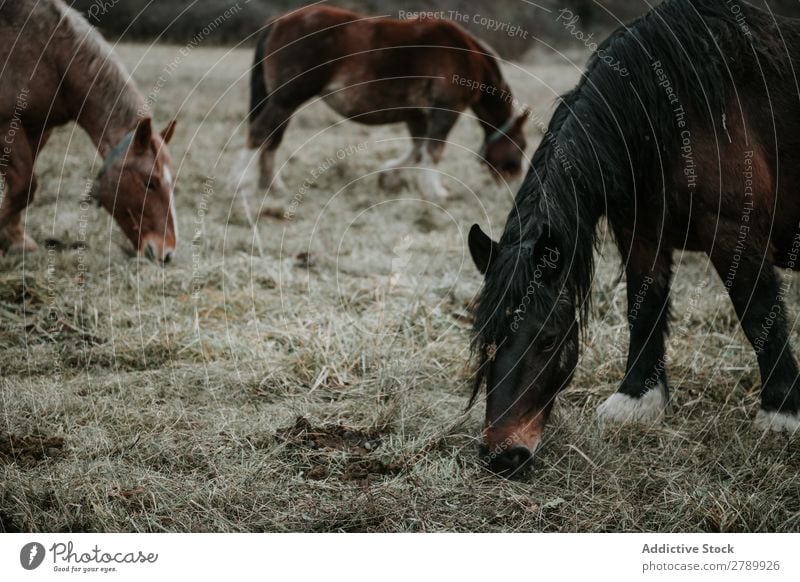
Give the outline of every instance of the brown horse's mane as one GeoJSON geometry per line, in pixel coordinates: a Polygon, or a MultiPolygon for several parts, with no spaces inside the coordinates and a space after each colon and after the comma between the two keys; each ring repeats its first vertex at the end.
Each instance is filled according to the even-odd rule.
{"type": "Polygon", "coordinates": [[[499,56],[489,44],[462,29],[464,37],[472,47],[475,57],[482,57],[481,62],[485,66],[488,84],[500,89],[500,93],[486,92],[482,93],[480,99],[473,107],[485,131],[489,134],[502,132],[507,124],[512,121],[514,112],[509,87],[502,73],[499,62],[499,56]]]}
{"type": "Polygon", "coordinates": [[[495,49],[484,40],[474,36],[465,31],[465,34],[478,45],[479,53],[484,55],[491,71],[496,82],[503,80],[502,72],[498,61],[500,57],[499,56],[495,49]]]}
{"type": "MultiPolygon", "coordinates": [[[[89,85],[85,103],[90,100],[111,105],[107,118],[105,128],[122,127],[132,127],[144,113],[144,101],[126,69],[99,32],[70,7],[63,6],[62,18],[68,22],[69,26],[58,28],[64,30],[65,40],[77,48],[70,68],[81,74],[89,85]]],[[[61,4],[62,0],[51,0],[61,4]]],[[[82,116],[78,114],[79,123],[82,116]]]]}
{"type": "MultiPolygon", "coordinates": [[[[41,66],[54,63],[62,76],[60,82],[68,111],[57,111],[55,104],[42,124],[49,126],[53,121],[71,117],[76,119],[101,149],[108,149],[107,142],[118,140],[121,135],[133,128],[139,119],[145,116],[144,101],[127,71],[99,32],[62,0],[16,0],[9,6],[3,6],[5,24],[18,34],[21,29],[31,44],[30,80],[32,84],[41,66]]],[[[14,50],[21,50],[22,35],[14,50]]]]}

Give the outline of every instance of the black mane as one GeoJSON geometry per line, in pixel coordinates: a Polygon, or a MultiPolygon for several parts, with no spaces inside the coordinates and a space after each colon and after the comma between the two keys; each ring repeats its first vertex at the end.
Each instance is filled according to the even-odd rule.
{"type": "Polygon", "coordinates": [[[662,212],[669,221],[665,190],[679,160],[681,131],[676,122],[675,103],[670,103],[652,65],[657,60],[688,115],[713,127],[719,136],[725,134],[723,114],[729,99],[736,91],[731,69],[745,67],[788,67],[785,48],[780,44],[781,35],[771,15],[747,4],[739,3],[752,35],[748,35],[726,3],[719,0],[667,0],[629,26],[619,28],[596,50],[576,88],[561,97],[544,139],[533,156],[531,167],[518,194],[499,243],[501,250],[488,271],[476,313],[474,347],[482,359],[485,345],[502,341],[508,333],[511,318],[525,295],[536,266],[525,251],[542,233],[557,245],[565,262],[563,286],[552,291],[537,291],[531,302],[552,305],[558,294],[566,294],[577,305],[581,324],[585,325],[594,270],[593,253],[598,219],[605,215],[611,225],[624,222],[645,199],[653,202],[648,211],[662,212]]]}

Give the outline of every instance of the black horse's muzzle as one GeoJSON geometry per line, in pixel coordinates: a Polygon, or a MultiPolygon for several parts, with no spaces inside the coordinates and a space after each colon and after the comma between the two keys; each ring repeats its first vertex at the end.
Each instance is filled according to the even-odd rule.
{"type": "Polygon", "coordinates": [[[479,456],[482,463],[489,471],[503,477],[508,478],[519,477],[528,471],[532,465],[533,458],[533,454],[527,447],[521,446],[515,446],[506,450],[498,451],[494,451],[482,444],[479,449],[479,456]]]}

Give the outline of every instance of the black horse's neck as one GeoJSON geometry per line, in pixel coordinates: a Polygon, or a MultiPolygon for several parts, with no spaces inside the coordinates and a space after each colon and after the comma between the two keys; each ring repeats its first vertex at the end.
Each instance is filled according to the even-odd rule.
{"type": "MultiPolygon", "coordinates": [[[[549,128],[533,156],[530,169],[517,195],[514,207],[510,213],[500,243],[502,247],[527,246],[558,248],[561,262],[564,288],[584,316],[590,307],[589,297],[594,271],[593,255],[597,224],[604,214],[605,198],[611,194],[598,185],[623,182],[608,175],[608,168],[601,168],[591,154],[597,150],[590,144],[576,111],[581,109],[581,85],[562,98],[551,120],[549,128]]],[[[531,275],[523,270],[519,275],[522,281],[531,275]]]]}

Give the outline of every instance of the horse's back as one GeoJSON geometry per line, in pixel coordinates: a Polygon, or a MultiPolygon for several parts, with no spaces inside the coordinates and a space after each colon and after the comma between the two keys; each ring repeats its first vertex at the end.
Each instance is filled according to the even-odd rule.
{"type": "Polygon", "coordinates": [[[121,67],[110,47],[98,32],[76,11],[59,0],[19,0],[12,3],[5,2],[0,9],[0,34],[11,41],[0,45],[0,58],[5,64],[0,92],[0,119],[20,114],[19,100],[24,97],[25,105],[22,117],[24,125],[37,130],[62,124],[72,119],[89,88],[104,89],[104,84],[98,81],[110,72],[121,67]]]}
{"type": "Polygon", "coordinates": [[[0,85],[0,119],[7,119],[20,113],[20,102],[24,96],[25,110],[31,105],[30,100],[36,100],[40,95],[43,80],[49,80],[50,75],[46,47],[59,18],[58,6],[50,0],[39,3],[29,0],[22,0],[14,2],[5,2],[0,9],[0,36],[5,40],[0,45],[0,61],[4,63],[3,70],[3,81],[0,85]]]}
{"type": "Polygon", "coordinates": [[[430,46],[474,49],[482,45],[462,28],[451,21],[440,19],[430,19],[402,20],[378,16],[370,16],[327,6],[309,6],[288,13],[270,21],[273,30],[270,36],[269,48],[279,50],[291,43],[301,43],[316,36],[333,39],[342,43],[340,48],[362,49],[411,46],[429,43],[430,46]]]}
{"type": "Polygon", "coordinates": [[[59,55],[73,51],[65,51],[62,43],[64,39],[63,29],[71,24],[72,10],[58,0],[43,0],[39,2],[28,0],[21,0],[16,2],[5,2],[0,10],[0,35],[8,41],[0,45],[0,60],[4,63],[3,82],[0,86],[0,119],[19,114],[20,100],[24,100],[24,118],[50,117],[58,119],[58,103],[55,98],[60,86],[62,72],[57,64],[59,55]]]}
{"type": "Polygon", "coordinates": [[[286,94],[296,93],[290,85],[304,85],[300,93],[322,94],[326,102],[339,113],[365,123],[383,123],[402,121],[404,109],[431,106],[436,103],[466,103],[470,98],[462,88],[453,84],[453,75],[473,79],[481,76],[478,54],[485,51],[480,44],[455,23],[443,20],[423,19],[409,21],[367,16],[335,8],[314,6],[294,11],[271,22],[265,48],[268,84],[283,89],[286,94]],[[379,111],[373,111],[376,101],[385,106],[379,111]]]}

